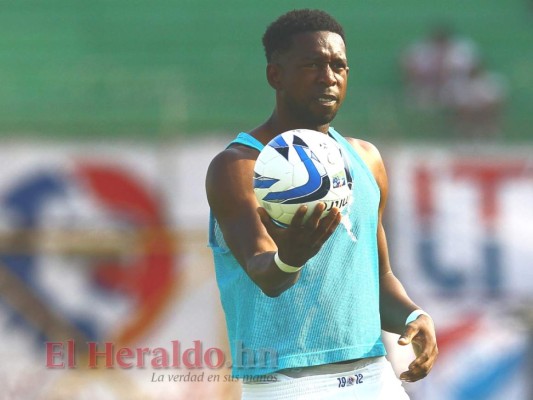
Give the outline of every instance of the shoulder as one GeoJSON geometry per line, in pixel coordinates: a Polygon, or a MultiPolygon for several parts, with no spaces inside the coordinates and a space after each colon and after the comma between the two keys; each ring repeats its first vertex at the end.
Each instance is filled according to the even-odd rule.
{"type": "Polygon", "coordinates": [[[206,190],[209,202],[222,198],[228,197],[233,197],[246,192],[246,188],[251,187],[250,183],[253,177],[253,171],[255,163],[259,153],[255,149],[242,145],[236,144],[218,153],[212,160],[208,168],[206,176],[206,190]]]}
{"type": "Polygon", "coordinates": [[[208,175],[219,175],[225,173],[229,169],[242,167],[247,164],[254,164],[259,154],[258,150],[252,148],[241,144],[234,144],[217,154],[212,160],[208,169],[208,175]]]}
{"type": "Polygon", "coordinates": [[[208,169],[212,172],[216,172],[218,168],[249,160],[255,161],[259,153],[258,151],[254,149],[244,145],[238,144],[234,144],[219,153],[212,159],[208,169]]]}
{"type": "Polygon", "coordinates": [[[348,137],[344,139],[346,139],[362,159],[372,172],[380,169],[384,167],[384,163],[381,155],[377,147],[373,144],[365,140],[348,137]]]}
{"type": "Polygon", "coordinates": [[[388,181],[384,161],[378,148],[373,144],[365,140],[348,137],[345,138],[358,154],[372,173],[382,193],[386,193],[388,188],[388,181]]]}

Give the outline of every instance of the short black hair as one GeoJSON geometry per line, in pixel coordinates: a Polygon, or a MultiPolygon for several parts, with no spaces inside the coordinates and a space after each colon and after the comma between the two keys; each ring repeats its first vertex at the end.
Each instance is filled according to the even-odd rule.
{"type": "Polygon", "coordinates": [[[291,45],[291,40],[294,35],[307,32],[325,31],[336,33],[345,41],[344,29],[332,16],[322,10],[312,9],[300,9],[290,11],[280,17],[269,25],[264,34],[262,40],[266,56],[267,62],[271,62],[274,53],[288,50],[291,45]]]}

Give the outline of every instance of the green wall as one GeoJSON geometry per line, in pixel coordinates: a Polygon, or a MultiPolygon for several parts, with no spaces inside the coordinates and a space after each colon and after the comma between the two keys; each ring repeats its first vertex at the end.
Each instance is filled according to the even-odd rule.
{"type": "Polygon", "coordinates": [[[449,20],[458,32],[478,42],[489,67],[505,75],[508,83],[510,96],[506,114],[506,140],[533,139],[533,47],[533,11],[525,0],[425,1],[404,0],[360,1],[255,1],[103,0],[0,0],[0,136],[99,137],[125,137],[160,138],[251,129],[269,116],[273,105],[273,93],[264,80],[265,63],[260,40],[266,25],[280,14],[292,8],[319,7],[331,13],[345,26],[351,72],[348,98],[334,125],[347,134],[372,138],[413,139],[441,139],[446,133],[438,117],[422,117],[406,110],[402,103],[400,75],[397,66],[398,56],[408,43],[423,36],[434,21],[449,20]]]}

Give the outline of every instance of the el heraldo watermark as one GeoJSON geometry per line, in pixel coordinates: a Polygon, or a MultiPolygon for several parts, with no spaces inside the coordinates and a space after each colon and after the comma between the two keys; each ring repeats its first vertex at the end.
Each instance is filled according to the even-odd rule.
{"type": "Polygon", "coordinates": [[[238,367],[254,368],[277,367],[277,351],[271,348],[259,349],[246,348],[242,342],[236,341],[236,349],[233,360],[227,357],[224,351],[217,347],[206,347],[201,340],[196,340],[188,345],[184,345],[178,340],[172,340],[166,347],[137,347],[119,346],[113,342],[91,342],[77,343],[72,339],[61,342],[45,342],[45,349],[46,367],[52,369],[73,369],[81,366],[94,369],[99,368],[118,368],[125,369],[150,367],[154,369],[200,369],[204,368],[217,369],[234,365],[238,367]]]}

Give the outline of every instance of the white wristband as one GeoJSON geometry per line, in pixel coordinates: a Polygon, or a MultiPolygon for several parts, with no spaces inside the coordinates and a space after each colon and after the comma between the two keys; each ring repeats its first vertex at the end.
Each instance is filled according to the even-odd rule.
{"type": "Polygon", "coordinates": [[[280,260],[278,252],[276,252],[274,256],[274,261],[280,270],[286,273],[295,273],[299,271],[302,267],[294,267],[287,264],[280,260]]]}
{"type": "Polygon", "coordinates": [[[425,315],[431,318],[429,314],[424,311],[420,309],[417,309],[410,313],[406,320],[405,325],[407,325],[412,322],[416,320],[420,315],[425,315]]]}

